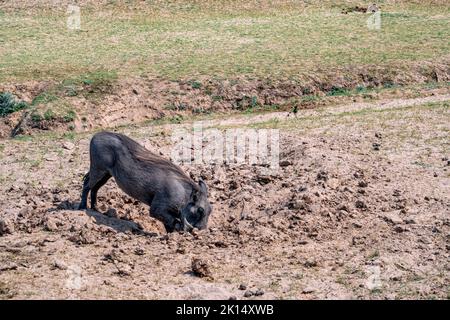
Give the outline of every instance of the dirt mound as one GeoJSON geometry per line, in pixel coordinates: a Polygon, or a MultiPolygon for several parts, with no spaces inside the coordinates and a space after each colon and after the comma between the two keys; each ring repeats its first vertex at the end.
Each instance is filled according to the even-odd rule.
{"type": "Polygon", "coordinates": [[[318,70],[312,74],[299,75],[297,79],[285,80],[239,78],[226,80],[208,79],[189,79],[177,81],[158,79],[136,78],[124,79],[96,85],[82,84],[69,90],[59,83],[41,83],[33,82],[21,84],[0,85],[0,92],[12,92],[20,99],[30,103],[35,98],[49,92],[60,106],[62,101],[72,107],[58,115],[44,117],[48,109],[57,108],[51,104],[38,104],[30,110],[16,113],[0,120],[0,136],[6,137],[12,134],[30,134],[37,131],[49,130],[64,131],[68,130],[83,131],[99,128],[106,128],[152,120],[164,119],[171,122],[178,122],[184,117],[193,115],[273,108],[285,110],[317,107],[314,97],[327,96],[333,98],[356,88],[366,89],[432,82],[444,83],[450,80],[450,64],[447,58],[437,62],[422,62],[405,66],[355,66],[330,70],[318,70]]]}

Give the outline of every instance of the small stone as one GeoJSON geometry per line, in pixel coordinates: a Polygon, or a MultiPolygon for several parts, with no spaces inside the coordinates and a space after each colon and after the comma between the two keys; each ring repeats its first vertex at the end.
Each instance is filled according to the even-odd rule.
{"type": "Polygon", "coordinates": [[[357,200],[355,204],[356,208],[361,209],[367,209],[367,206],[364,201],[360,200],[357,200]]]}
{"type": "Polygon", "coordinates": [[[264,291],[262,289],[258,289],[254,294],[256,296],[260,296],[264,295],[264,291]]]}
{"type": "Polygon", "coordinates": [[[240,284],[238,289],[241,290],[246,290],[247,289],[247,285],[243,284],[240,284]]]}
{"type": "Polygon", "coordinates": [[[10,219],[0,219],[0,236],[14,233],[15,229],[13,221],[10,219]]]}
{"type": "Polygon", "coordinates": [[[363,225],[361,223],[357,222],[354,222],[352,223],[355,228],[362,228],[363,225]]]}
{"type": "Polygon", "coordinates": [[[184,254],[186,253],[186,249],[183,247],[178,247],[176,251],[177,253],[184,254]]]}
{"type": "Polygon", "coordinates": [[[53,232],[58,230],[57,221],[56,219],[52,218],[48,218],[46,224],[46,230],[53,232]]]}
{"type": "Polygon", "coordinates": [[[316,260],[308,260],[304,263],[305,267],[311,268],[312,267],[316,267],[318,264],[316,260]]]}
{"type": "Polygon", "coordinates": [[[211,280],[213,280],[213,278],[207,262],[199,258],[192,258],[191,267],[194,274],[195,275],[202,278],[207,278],[211,280]]]}
{"type": "Polygon", "coordinates": [[[270,176],[266,175],[258,175],[256,179],[256,181],[260,183],[262,185],[268,184],[268,183],[272,181],[272,178],[270,176]]]}
{"type": "Polygon", "coordinates": [[[318,180],[327,181],[328,179],[328,174],[327,172],[322,170],[323,171],[320,171],[317,175],[316,179],[318,180]]]}
{"type": "Polygon", "coordinates": [[[230,296],[228,300],[237,300],[237,297],[235,296],[230,296]]]}
{"type": "Polygon", "coordinates": [[[335,178],[331,178],[331,180],[330,178],[327,184],[328,184],[328,186],[332,189],[336,189],[338,188],[340,184],[339,180],[335,178]]]}
{"type": "Polygon", "coordinates": [[[314,288],[309,286],[305,288],[302,291],[303,294],[308,294],[313,293],[317,290],[314,288]]]}
{"type": "Polygon", "coordinates": [[[388,213],[383,217],[385,221],[389,222],[395,225],[403,223],[403,219],[402,219],[395,213],[388,213]]]}
{"type": "Polygon", "coordinates": [[[48,154],[50,155],[46,155],[44,158],[45,160],[50,161],[57,161],[58,159],[57,155],[53,154],[48,154]]]}
{"type": "Polygon", "coordinates": [[[360,181],[358,184],[358,186],[362,188],[366,188],[368,185],[369,184],[365,181],[360,181]]]}
{"type": "Polygon", "coordinates": [[[407,231],[407,230],[404,226],[398,225],[393,229],[397,232],[400,233],[407,231]]]}
{"type": "Polygon", "coordinates": [[[55,260],[52,265],[53,269],[66,270],[68,269],[68,267],[66,263],[60,260],[55,260]]]}
{"type": "Polygon", "coordinates": [[[118,270],[118,274],[121,276],[130,276],[132,272],[132,269],[130,265],[126,264],[119,264],[121,265],[116,265],[116,266],[118,270]]]}
{"type": "Polygon", "coordinates": [[[141,248],[136,248],[134,252],[135,254],[140,256],[145,255],[145,251],[141,248]]]}
{"type": "Polygon", "coordinates": [[[254,294],[254,292],[250,290],[248,290],[244,293],[244,297],[248,297],[246,298],[253,296],[254,294]]]}
{"type": "Polygon", "coordinates": [[[280,160],[279,166],[282,167],[286,167],[292,165],[292,162],[289,160],[282,160],[281,162],[280,160]]]}
{"type": "Polygon", "coordinates": [[[62,146],[64,149],[68,150],[72,150],[75,146],[74,144],[68,141],[67,141],[63,143],[62,146]]]}
{"type": "Polygon", "coordinates": [[[7,271],[15,270],[19,267],[18,266],[17,264],[13,262],[9,262],[4,265],[0,265],[0,272],[7,271]]]}
{"type": "Polygon", "coordinates": [[[406,218],[408,219],[404,219],[404,223],[409,224],[417,224],[417,221],[413,218],[406,218]]]}

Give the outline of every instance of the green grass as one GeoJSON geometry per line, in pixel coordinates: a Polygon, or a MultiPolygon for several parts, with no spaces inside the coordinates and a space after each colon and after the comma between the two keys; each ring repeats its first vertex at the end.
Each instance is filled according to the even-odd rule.
{"type": "MultiPolygon", "coordinates": [[[[343,4],[336,4],[330,1],[306,6],[301,1],[261,2],[250,3],[235,0],[224,3],[216,1],[181,1],[164,4],[147,1],[134,10],[112,4],[97,8],[81,7],[81,31],[67,30],[65,12],[52,10],[19,10],[2,12],[0,16],[0,82],[49,79],[65,80],[64,84],[69,95],[77,95],[76,85],[91,85],[102,84],[103,79],[141,75],[157,76],[169,79],[212,77],[232,77],[239,76],[280,78],[295,77],[302,73],[339,66],[377,64],[397,65],[414,61],[438,59],[450,53],[450,7],[444,5],[410,4],[405,1],[398,3],[390,1],[383,2],[382,27],[379,31],[369,30],[366,25],[367,14],[340,14],[343,4]]],[[[203,86],[199,80],[192,83],[194,89],[203,86]]]]}
{"type": "Polygon", "coordinates": [[[0,117],[4,117],[11,113],[24,109],[28,107],[28,104],[22,101],[16,101],[16,100],[12,94],[8,92],[1,92],[0,95],[0,117]]]}

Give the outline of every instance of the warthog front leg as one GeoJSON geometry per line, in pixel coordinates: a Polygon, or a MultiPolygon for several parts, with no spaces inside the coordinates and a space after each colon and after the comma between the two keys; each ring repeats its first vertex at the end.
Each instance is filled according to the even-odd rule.
{"type": "Polygon", "coordinates": [[[179,221],[176,217],[172,215],[170,209],[165,205],[158,203],[158,201],[154,201],[151,206],[150,209],[150,216],[151,216],[157,219],[163,223],[167,232],[172,232],[174,231],[176,226],[179,221]]]}

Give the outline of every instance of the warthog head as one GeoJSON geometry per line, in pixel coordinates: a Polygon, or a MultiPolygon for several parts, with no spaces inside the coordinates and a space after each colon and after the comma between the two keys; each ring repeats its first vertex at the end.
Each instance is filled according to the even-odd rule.
{"type": "Polygon", "coordinates": [[[194,228],[201,229],[206,229],[208,221],[212,208],[207,198],[208,192],[206,184],[200,179],[199,183],[199,189],[193,191],[190,197],[188,204],[181,210],[180,217],[182,230],[186,231],[190,231],[194,228]]]}

